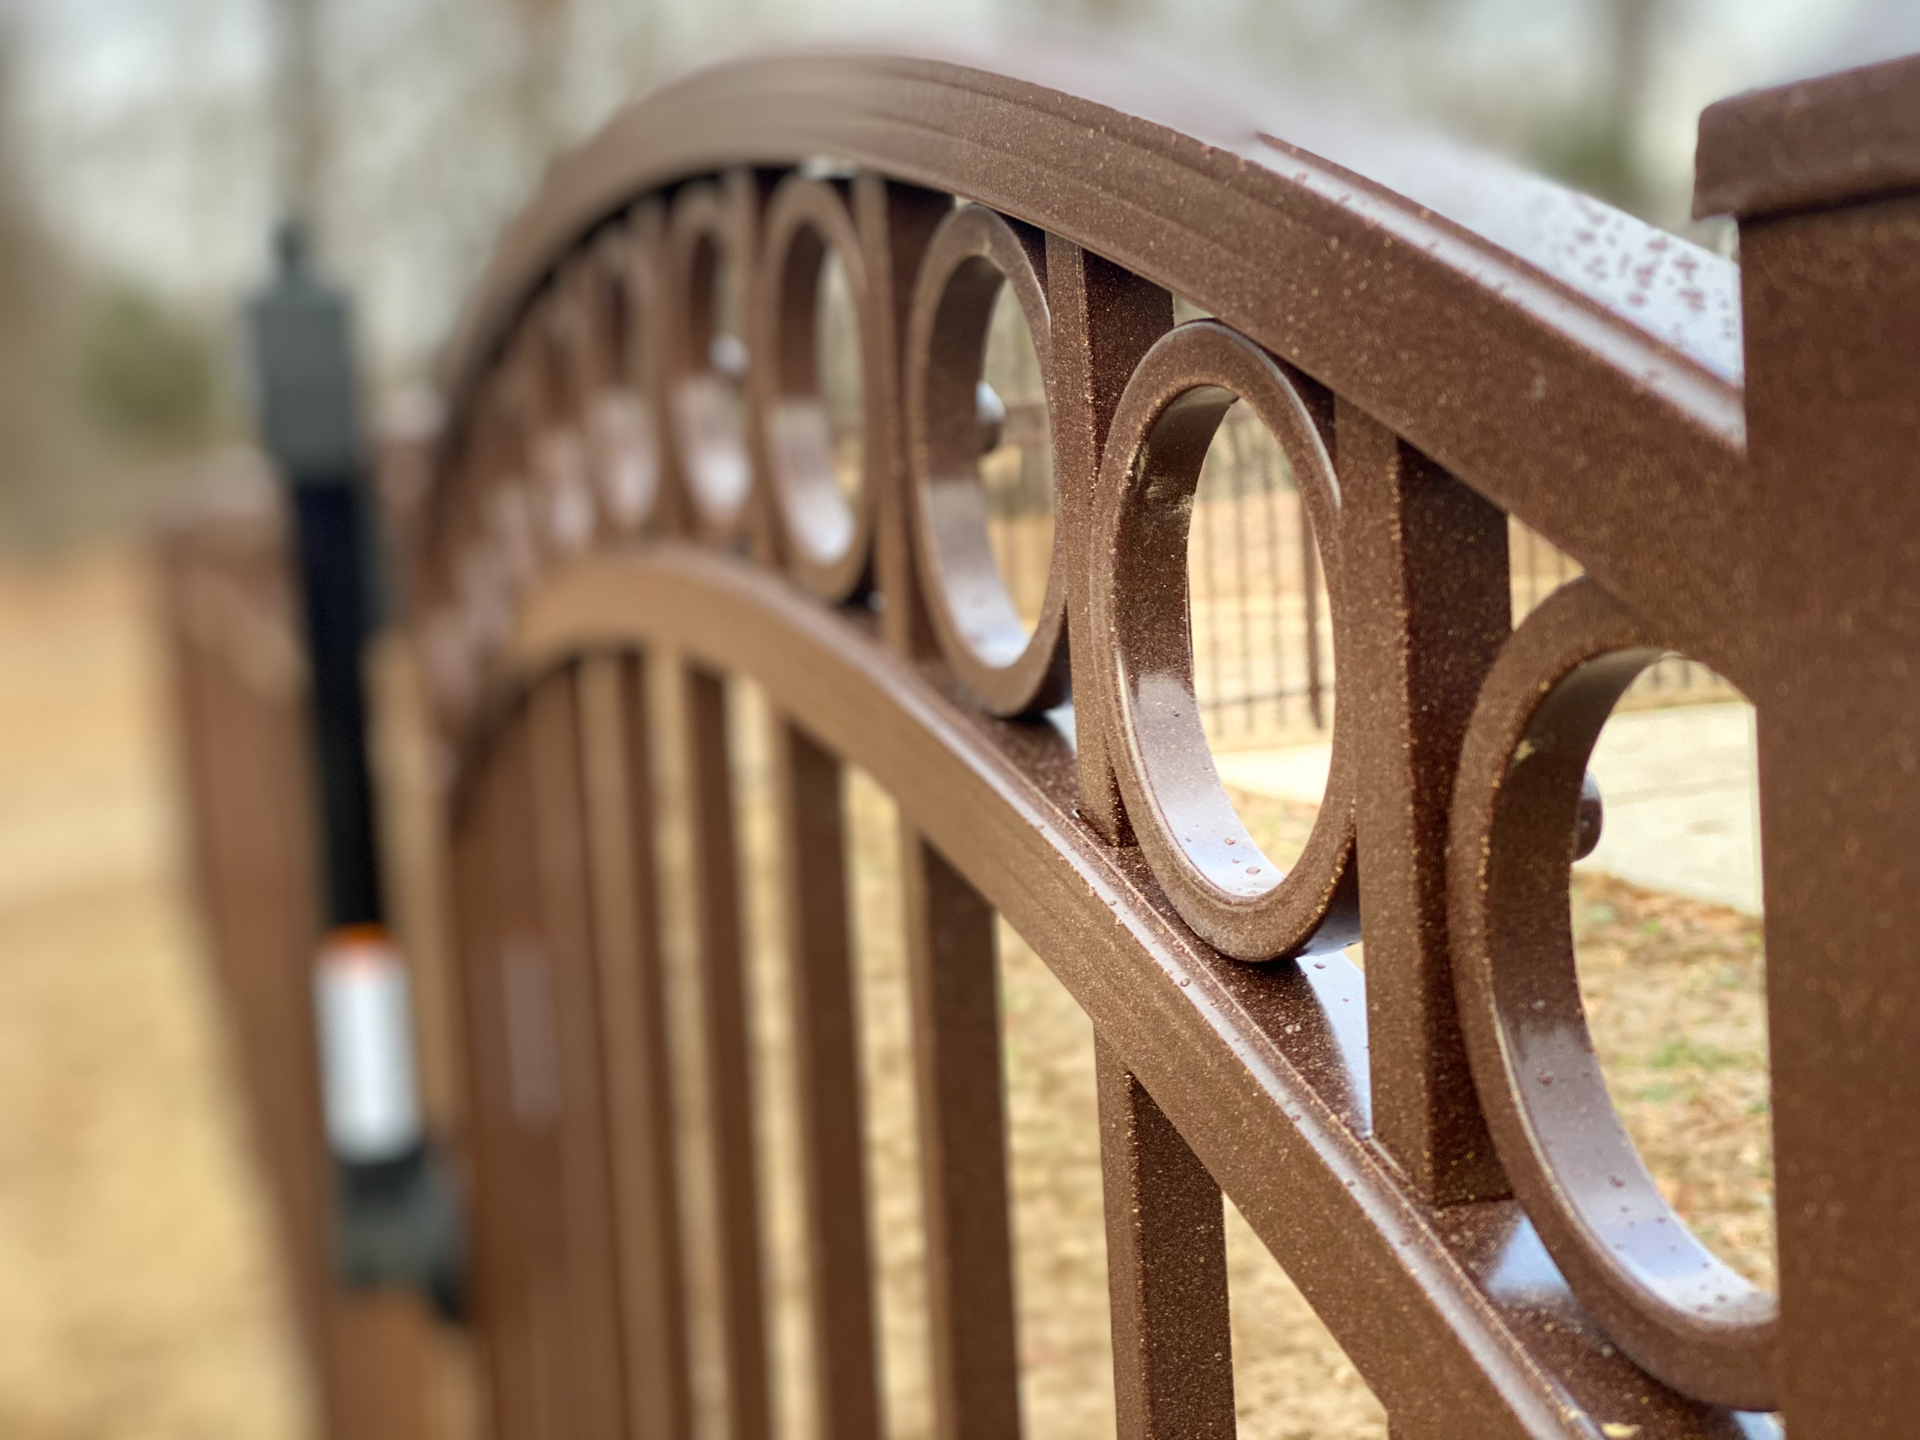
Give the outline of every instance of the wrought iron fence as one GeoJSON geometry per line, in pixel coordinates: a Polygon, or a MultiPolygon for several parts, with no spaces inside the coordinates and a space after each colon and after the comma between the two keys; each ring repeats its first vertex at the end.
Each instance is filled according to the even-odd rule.
{"type": "Polygon", "coordinates": [[[1096,1035],[1117,1414],[1125,1438],[1235,1433],[1222,1192],[1302,1288],[1406,1440],[1473,1437],[1900,1436],[1920,1399],[1920,1230],[1915,1229],[1920,981],[1901,948],[1920,922],[1912,600],[1902,576],[1920,512],[1910,480],[1920,219],[1910,141],[1915,62],[1727,102],[1703,123],[1701,204],[1741,215],[1743,270],[1552,186],[1321,134],[1309,152],[1252,101],[1040,51],[995,64],[864,54],[768,57],[703,72],[640,103],[565,164],[510,232],[449,353],[446,420],[410,530],[418,640],[444,748],[476,1240],[476,1307],[497,1434],[685,1436],[700,1364],[733,1440],[770,1434],[773,1379],[727,676],[751,677],[770,705],[769,780],[787,988],[815,1429],[841,1440],[883,1431],[850,933],[843,776],[857,764],[897,802],[935,1432],[959,1440],[1020,1434],[993,917],[1027,937],[1096,1035]],[[1778,1296],[1735,1274],[1692,1236],[1626,1140],[1594,1061],[1570,953],[1567,868],[1596,819],[1582,776],[1606,713],[1677,652],[1759,705],[1781,1281],[1778,1296]],[[1328,788],[1296,861],[1263,855],[1219,785],[1209,741],[1304,723],[1332,732],[1328,788]],[[821,357],[823,313],[844,305],[859,336],[858,405],[821,357]],[[661,947],[670,911],[693,957],[694,1014],[669,1017],[661,947]],[[703,1102],[692,1115],[672,1057],[692,1054],[703,1102]],[[822,304],[829,255],[845,289],[822,304]]]}

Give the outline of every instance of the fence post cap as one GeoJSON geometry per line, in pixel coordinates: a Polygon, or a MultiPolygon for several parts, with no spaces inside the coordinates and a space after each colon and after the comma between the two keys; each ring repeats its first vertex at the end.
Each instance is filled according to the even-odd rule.
{"type": "Polygon", "coordinates": [[[1693,216],[1731,215],[1740,219],[1847,202],[1920,186],[1920,54],[1734,96],[1711,105],[1702,114],[1698,132],[1693,216]]]}

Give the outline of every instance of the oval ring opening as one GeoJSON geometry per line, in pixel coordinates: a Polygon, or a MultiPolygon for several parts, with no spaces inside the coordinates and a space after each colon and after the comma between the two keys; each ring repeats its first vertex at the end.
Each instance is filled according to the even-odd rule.
{"type": "Polygon", "coordinates": [[[1031,338],[1051,415],[1050,321],[1044,282],[1044,237],[978,205],[965,205],[948,216],[935,233],[918,276],[909,327],[907,389],[913,531],[928,610],[942,654],[963,682],[994,715],[1013,716],[1045,710],[1068,698],[1063,527],[1055,525],[1044,595],[1031,631],[1023,620],[995,555],[987,490],[980,469],[982,455],[996,447],[1004,431],[981,389],[994,313],[1004,287],[1012,291],[1031,338]]]}
{"type": "Polygon", "coordinates": [[[630,221],[600,239],[577,272],[576,379],[585,426],[590,475],[610,531],[622,534],[638,532],[656,517],[661,488],[658,426],[655,420],[658,344],[656,339],[658,212],[649,205],[630,221]]]}
{"type": "Polygon", "coordinates": [[[1121,799],[1150,866],[1184,920],[1209,942],[1235,959],[1258,960],[1339,949],[1358,939],[1353,769],[1336,708],[1327,792],[1298,862],[1284,869],[1259,850],[1223,787],[1209,747],[1195,685],[1188,571],[1188,544],[1194,496],[1210,444],[1229,408],[1239,400],[1266,426],[1286,455],[1322,548],[1336,652],[1345,625],[1338,555],[1338,490],[1326,445],[1297,387],[1274,357],[1221,324],[1203,320],[1176,327],[1147,351],[1121,398],[1100,477],[1093,524],[1093,634],[1111,648],[1099,665],[1101,722],[1109,727],[1121,799]]]}
{"type": "Polygon", "coordinates": [[[675,199],[670,224],[670,294],[675,297],[676,310],[667,386],[674,437],[697,530],[711,540],[731,539],[745,526],[752,489],[746,394],[749,354],[744,334],[749,266],[748,220],[741,200],[711,181],[686,186],[675,199]]]}
{"type": "Polygon", "coordinates": [[[579,554],[594,540],[599,510],[590,477],[587,445],[582,418],[581,393],[574,379],[578,366],[580,298],[577,287],[560,286],[531,313],[523,326],[518,359],[519,411],[528,478],[541,544],[559,559],[579,554]]]}
{"type": "Polygon", "coordinates": [[[796,174],[781,183],[768,209],[756,346],[763,357],[761,406],[771,487],[782,530],[786,563],[801,583],[830,602],[839,603],[862,591],[868,579],[873,500],[877,488],[869,467],[880,450],[868,433],[869,417],[879,410],[866,399],[869,295],[864,256],[840,187],[796,174]]]}
{"type": "Polygon", "coordinates": [[[1449,920],[1460,1013],[1476,1087],[1506,1173],[1557,1265],[1615,1343],[1652,1374],[1690,1396],[1743,1409],[1772,1409],[1776,1403],[1778,1302],[1703,1246],[1663,1196],[1620,1119],[1593,1047],[1576,971],[1568,892],[1582,790],[1593,748],[1616,702],[1639,674],[1669,651],[1664,639],[1591,580],[1580,577],[1556,592],[1516,630],[1487,678],[1465,741],[1452,814],[1449,920]]]}

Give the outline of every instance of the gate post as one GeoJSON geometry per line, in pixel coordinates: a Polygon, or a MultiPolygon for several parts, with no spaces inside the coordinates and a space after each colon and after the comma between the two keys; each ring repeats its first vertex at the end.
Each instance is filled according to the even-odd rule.
{"type": "Polygon", "coordinates": [[[1750,693],[1758,712],[1782,1331],[1782,1405],[1794,1440],[1864,1440],[1910,1434],[1920,1400],[1920,1051],[1920,615],[1920,57],[1734,98],[1711,107],[1701,118],[1696,214],[1735,214],[1740,221],[1751,499],[1750,555],[1758,583],[1750,693]]]}

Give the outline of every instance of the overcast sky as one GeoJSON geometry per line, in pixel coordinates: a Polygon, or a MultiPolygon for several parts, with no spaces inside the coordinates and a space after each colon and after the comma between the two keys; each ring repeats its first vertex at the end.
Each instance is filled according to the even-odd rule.
{"type": "MultiPolygon", "coordinates": [[[[0,0],[18,22],[17,100],[24,161],[55,232],[96,265],[208,306],[221,306],[263,268],[272,193],[267,98],[272,56],[264,0],[0,0]]],[[[331,173],[337,200],[328,258],[362,293],[370,341],[388,368],[415,368],[441,333],[499,223],[535,182],[533,163],[491,126],[518,44],[503,0],[328,0],[328,77],[340,124],[331,173]]],[[[1233,39],[1248,0],[1140,0],[1147,39],[1204,55],[1212,42],[1245,67],[1282,73],[1303,64],[1340,84],[1396,88],[1395,65],[1441,66],[1456,89],[1541,97],[1580,80],[1587,35],[1582,0],[1456,0],[1444,31],[1413,47],[1391,34],[1348,45],[1356,0],[1301,0],[1293,28],[1298,54],[1263,53],[1233,39]]],[[[1642,152],[1668,194],[1683,197],[1690,177],[1695,117],[1714,98],[1762,83],[1920,48],[1920,5],[1910,0],[1666,0],[1663,40],[1649,85],[1642,152]]],[[[581,135],[658,75],[750,42],[898,27],[900,10],[874,0],[712,0],[656,6],[642,0],[577,0],[566,72],[564,127],[581,135]]],[[[916,30],[985,23],[1014,11],[994,0],[918,0],[912,11],[916,30]]],[[[1431,98],[1402,97],[1417,112],[1431,98]]]]}

